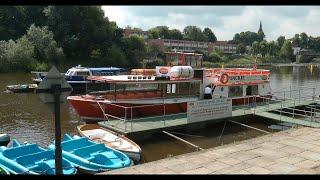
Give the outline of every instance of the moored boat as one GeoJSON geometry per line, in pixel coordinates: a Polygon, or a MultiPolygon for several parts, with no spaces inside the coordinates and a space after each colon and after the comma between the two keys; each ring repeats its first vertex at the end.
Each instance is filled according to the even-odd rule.
{"type": "MultiPolygon", "coordinates": [[[[33,174],[52,175],[56,174],[55,171],[55,160],[54,151],[45,149],[41,147],[36,144],[31,143],[23,144],[14,139],[11,147],[6,147],[4,146],[0,147],[0,164],[8,171],[12,174],[33,174]]],[[[62,159],[63,174],[67,175],[76,174],[76,170],[74,166],[70,162],[65,159],[62,159]]]]}
{"type": "Polygon", "coordinates": [[[15,93],[33,92],[35,89],[36,88],[38,87],[37,84],[23,84],[19,85],[11,85],[7,86],[7,90],[15,93]]]}
{"type": "MultiPolygon", "coordinates": [[[[107,76],[117,75],[123,72],[124,70],[123,68],[111,67],[101,67],[97,68],[89,67],[83,67],[80,65],[68,69],[67,73],[62,73],[67,81],[72,87],[73,88],[73,92],[82,92],[87,90],[87,88],[95,88],[91,86],[94,84],[94,81],[88,80],[87,77],[90,76],[107,76]]],[[[42,81],[45,77],[47,73],[45,72],[38,72],[32,71],[31,73],[35,74],[36,78],[33,79],[34,82],[38,84],[42,81]]]]}
{"type": "Polygon", "coordinates": [[[208,68],[194,69],[189,66],[175,66],[171,67],[161,66],[156,66],[156,75],[147,75],[141,74],[135,75],[101,76],[90,76],[88,79],[107,84],[110,88],[109,90],[90,93],[86,95],[76,96],[69,96],[67,99],[71,105],[85,122],[101,121],[110,118],[125,120],[149,116],[159,116],[172,114],[187,113],[187,103],[208,98],[204,94],[209,92],[204,92],[205,89],[210,88],[210,98],[227,98],[232,100],[232,106],[247,104],[258,102],[271,97],[271,90],[269,82],[270,70],[251,68],[208,68]]]}
{"type": "Polygon", "coordinates": [[[77,127],[77,129],[80,135],[89,138],[89,139],[98,143],[102,143],[106,145],[107,146],[120,151],[128,155],[133,161],[137,163],[141,161],[141,157],[142,151],[140,147],[134,142],[128,138],[122,135],[116,133],[107,129],[103,128],[96,124],[84,124],[86,125],[81,125],[77,127]]]}
{"type": "MultiPolygon", "coordinates": [[[[89,173],[94,173],[106,171],[114,169],[117,169],[130,166],[132,164],[130,159],[128,156],[121,152],[108,147],[101,143],[97,143],[85,137],[73,136],[73,137],[67,134],[66,133],[61,144],[63,157],[68,160],[82,172],[89,173]]],[[[50,144],[48,148],[53,150],[55,148],[54,144],[50,144]]]]}

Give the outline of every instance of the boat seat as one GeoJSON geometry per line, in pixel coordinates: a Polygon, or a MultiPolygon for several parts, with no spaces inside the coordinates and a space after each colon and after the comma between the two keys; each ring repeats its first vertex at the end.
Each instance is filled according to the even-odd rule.
{"type": "Polygon", "coordinates": [[[89,138],[93,140],[96,139],[102,138],[104,135],[105,134],[103,130],[98,129],[96,130],[87,130],[83,131],[83,135],[84,134],[89,137],[89,138]]]}
{"type": "Polygon", "coordinates": [[[29,145],[24,145],[16,147],[13,147],[9,149],[6,149],[3,153],[4,156],[10,159],[15,159],[19,157],[35,153],[41,152],[44,150],[42,150],[35,144],[27,144],[29,145]]]}
{"type": "Polygon", "coordinates": [[[74,151],[74,154],[81,157],[85,157],[90,155],[96,152],[99,152],[103,150],[107,150],[104,144],[93,144],[95,145],[88,146],[81,148],[78,149],[74,151]]]}
{"type": "Polygon", "coordinates": [[[17,163],[18,163],[24,166],[29,166],[35,164],[36,162],[40,162],[44,161],[48,159],[54,159],[54,156],[52,151],[43,151],[41,152],[34,153],[27,155],[21,156],[16,159],[17,163]]]}
{"type": "Polygon", "coordinates": [[[93,144],[93,142],[90,142],[86,137],[82,137],[78,139],[75,139],[64,141],[61,143],[62,149],[65,151],[71,152],[77,150],[75,149],[81,148],[85,146],[88,146],[93,144]]]}

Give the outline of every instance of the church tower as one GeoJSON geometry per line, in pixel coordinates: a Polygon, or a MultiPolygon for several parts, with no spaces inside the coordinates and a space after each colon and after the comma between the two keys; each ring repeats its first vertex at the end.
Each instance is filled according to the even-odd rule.
{"type": "Polygon", "coordinates": [[[260,36],[261,42],[265,37],[265,35],[262,28],[262,23],[260,20],[260,27],[259,25],[258,35],[260,36]]]}

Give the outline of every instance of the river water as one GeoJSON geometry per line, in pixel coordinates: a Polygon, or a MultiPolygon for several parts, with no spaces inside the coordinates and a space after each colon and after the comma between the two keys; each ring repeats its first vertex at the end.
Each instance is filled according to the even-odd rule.
{"type": "MultiPolygon", "coordinates": [[[[7,74],[0,74],[0,133],[6,133],[15,138],[23,142],[25,141],[38,143],[40,145],[46,147],[54,138],[54,119],[53,114],[49,107],[43,104],[35,94],[31,93],[5,93],[6,85],[31,83],[32,74],[11,73],[13,74],[5,73],[7,74]]],[[[203,148],[208,148],[251,138],[263,135],[263,133],[258,131],[243,127],[229,122],[225,124],[220,122],[198,130],[171,133],[181,133],[176,135],[185,139],[203,148]]],[[[316,94],[319,95],[318,83],[320,67],[312,66],[266,67],[260,67],[271,70],[271,87],[273,91],[280,91],[291,88],[289,86],[317,86],[316,94]]],[[[194,151],[196,150],[164,134],[158,133],[150,139],[138,141],[137,142],[141,147],[143,151],[144,162],[150,161],[194,151]]],[[[61,111],[62,115],[61,121],[62,133],[66,133],[77,134],[76,127],[81,122],[75,111],[66,103],[62,105],[61,111]]],[[[271,132],[278,131],[267,127],[273,123],[264,119],[258,118],[252,120],[248,120],[246,124],[271,132]]]]}

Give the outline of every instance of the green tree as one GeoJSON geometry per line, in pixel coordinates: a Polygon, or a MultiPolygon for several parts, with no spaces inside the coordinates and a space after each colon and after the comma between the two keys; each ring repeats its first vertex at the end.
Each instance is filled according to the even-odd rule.
{"type": "Polygon", "coordinates": [[[287,40],[283,43],[283,47],[282,45],[280,52],[280,57],[286,59],[291,59],[293,54],[293,51],[291,42],[288,40],[287,40]]]}
{"type": "Polygon", "coordinates": [[[21,6],[0,6],[0,40],[5,40],[14,39],[14,40],[20,37],[24,34],[27,27],[26,25],[26,21],[27,17],[24,8],[21,6]]]}
{"type": "Polygon", "coordinates": [[[7,42],[3,42],[1,43],[1,47],[3,54],[2,54],[0,62],[4,64],[0,64],[0,68],[2,72],[17,71],[29,71],[33,69],[36,63],[36,61],[34,58],[34,47],[28,40],[25,36],[23,36],[16,41],[10,40],[7,42]]]}
{"type": "Polygon", "coordinates": [[[279,36],[277,39],[278,46],[281,48],[286,40],[284,36],[279,36]]]}
{"type": "Polygon", "coordinates": [[[157,27],[150,29],[149,32],[153,37],[151,38],[155,39],[160,38],[165,39],[169,39],[170,37],[170,31],[168,27],[166,26],[157,26],[157,27]]]}
{"type": "Polygon", "coordinates": [[[204,28],[203,33],[207,39],[206,41],[210,42],[214,42],[218,40],[217,39],[215,35],[210,28],[204,28]]]}
{"type": "Polygon", "coordinates": [[[171,30],[169,31],[169,35],[168,39],[182,40],[183,38],[183,36],[180,30],[176,29],[171,30]]]}
{"type": "Polygon", "coordinates": [[[124,48],[124,49],[126,56],[127,62],[128,60],[127,66],[132,68],[135,67],[139,67],[141,66],[141,62],[146,55],[146,46],[144,40],[140,37],[134,35],[127,38],[125,39],[124,48]]]}
{"type": "Polygon", "coordinates": [[[91,54],[93,50],[100,49],[103,57],[107,55],[109,47],[111,47],[113,43],[120,43],[121,33],[115,23],[111,22],[106,18],[104,16],[104,12],[100,6],[49,6],[45,11],[48,21],[49,30],[51,30],[54,34],[54,38],[63,49],[67,58],[71,60],[89,59],[91,54]]]}
{"type": "Polygon", "coordinates": [[[241,38],[239,33],[236,33],[234,36],[233,40],[237,42],[237,43],[241,43],[241,38]]]}
{"type": "Polygon", "coordinates": [[[195,26],[188,26],[186,27],[185,27],[183,31],[184,33],[184,38],[185,40],[198,41],[205,41],[206,39],[205,35],[202,33],[201,29],[195,26]]]}
{"type": "Polygon", "coordinates": [[[260,49],[259,42],[255,41],[252,43],[252,54],[254,55],[258,55],[260,51],[260,49]]]}
{"type": "Polygon", "coordinates": [[[161,36],[159,36],[159,31],[158,30],[153,28],[154,29],[150,29],[148,32],[148,35],[149,39],[157,39],[161,36]]]}
{"type": "Polygon", "coordinates": [[[295,34],[295,35],[292,39],[292,44],[293,46],[300,47],[300,35],[299,34],[295,34]]]}
{"type": "Polygon", "coordinates": [[[233,40],[237,42],[238,43],[244,43],[242,44],[247,45],[251,46],[254,41],[261,42],[261,39],[258,33],[247,31],[246,32],[236,33],[234,36],[233,40]]]}
{"type": "Polygon", "coordinates": [[[260,42],[259,45],[259,51],[263,58],[264,56],[265,58],[265,56],[267,53],[267,46],[268,46],[266,41],[264,40],[260,42]]]}
{"type": "Polygon", "coordinates": [[[61,48],[58,47],[56,42],[53,37],[53,32],[49,31],[47,27],[36,27],[33,23],[27,31],[26,37],[29,41],[34,47],[35,53],[35,57],[39,62],[52,63],[56,65],[59,65],[62,61],[64,57],[64,54],[61,48]]]}
{"type": "Polygon", "coordinates": [[[220,54],[216,52],[212,52],[212,54],[211,52],[206,60],[207,60],[207,61],[215,63],[223,61],[222,60],[222,58],[220,54]]]}
{"type": "Polygon", "coordinates": [[[299,43],[301,48],[308,48],[308,41],[309,39],[306,33],[305,34],[304,32],[300,34],[300,43],[299,43]]]}
{"type": "Polygon", "coordinates": [[[246,47],[243,43],[239,43],[237,46],[237,50],[236,48],[237,53],[242,54],[244,54],[246,51],[246,47]]]}

